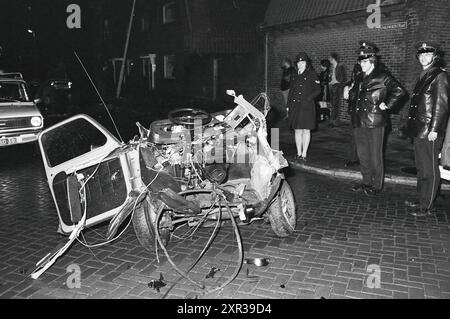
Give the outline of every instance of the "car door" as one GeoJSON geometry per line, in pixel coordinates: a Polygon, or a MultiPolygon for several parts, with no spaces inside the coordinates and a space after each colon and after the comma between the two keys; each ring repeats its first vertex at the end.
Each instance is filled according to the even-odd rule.
{"type": "Polygon", "coordinates": [[[79,184],[80,192],[80,198],[85,198],[86,220],[86,228],[109,219],[120,211],[125,205],[128,199],[128,195],[134,187],[133,182],[139,177],[135,176],[139,170],[132,165],[135,163],[139,164],[138,152],[129,145],[121,144],[112,134],[93,119],[86,115],[76,115],[43,131],[38,138],[49,187],[57,210],[59,221],[58,232],[68,234],[73,230],[74,224],[69,207],[70,206],[67,191],[67,180],[69,176],[76,176],[79,184]]]}

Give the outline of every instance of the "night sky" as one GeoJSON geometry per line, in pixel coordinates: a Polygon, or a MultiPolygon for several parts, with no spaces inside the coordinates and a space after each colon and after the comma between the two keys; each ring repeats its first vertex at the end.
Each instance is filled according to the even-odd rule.
{"type": "Polygon", "coordinates": [[[2,67],[7,71],[20,71],[28,78],[36,78],[43,79],[47,77],[51,69],[61,62],[65,63],[69,71],[78,68],[73,52],[75,51],[86,60],[87,65],[93,67],[101,64],[102,57],[97,54],[101,51],[97,46],[99,41],[95,41],[102,29],[102,16],[106,10],[114,12],[124,6],[131,8],[132,1],[108,1],[105,8],[103,0],[94,1],[83,0],[0,0],[0,45],[3,49],[3,55],[1,59],[2,67]],[[66,21],[70,14],[66,12],[67,6],[72,3],[80,5],[81,11],[81,29],[68,29],[66,21]]]}

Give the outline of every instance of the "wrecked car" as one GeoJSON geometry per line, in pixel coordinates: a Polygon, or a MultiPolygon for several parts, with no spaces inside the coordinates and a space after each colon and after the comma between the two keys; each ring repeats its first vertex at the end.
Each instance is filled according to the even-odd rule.
{"type": "Polygon", "coordinates": [[[266,95],[262,111],[233,91],[227,91],[234,99],[235,109],[210,114],[204,110],[184,108],[172,111],[166,120],[153,121],[148,129],[137,123],[140,134],[128,143],[123,143],[88,115],[76,115],[45,130],[38,138],[50,190],[54,200],[59,220],[58,232],[70,235],[68,244],[43,258],[31,277],[36,278],[56,260],[85,227],[91,227],[102,222],[110,221],[106,237],[109,242],[118,237],[120,226],[127,220],[131,220],[139,242],[145,249],[152,250],[158,242],[163,248],[170,243],[170,237],[178,227],[203,227],[227,220],[244,225],[265,217],[270,223],[275,234],[280,237],[289,236],[296,228],[296,209],[293,193],[281,170],[289,165],[281,152],[271,148],[267,140],[266,116],[269,108],[266,95]]]}

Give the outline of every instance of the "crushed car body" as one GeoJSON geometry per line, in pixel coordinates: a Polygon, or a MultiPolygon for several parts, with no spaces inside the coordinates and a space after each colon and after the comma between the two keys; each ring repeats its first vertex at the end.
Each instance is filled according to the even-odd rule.
{"type": "MultiPolygon", "coordinates": [[[[269,109],[268,98],[263,94],[264,105],[261,111],[255,106],[257,102],[250,103],[233,91],[228,91],[237,106],[233,109],[212,114],[200,109],[180,109],[170,112],[167,120],[154,121],[148,129],[137,123],[140,134],[128,143],[122,143],[93,119],[86,115],[76,115],[45,130],[38,138],[49,186],[57,209],[60,233],[69,235],[69,243],[46,256],[38,264],[31,277],[38,278],[67,249],[84,228],[108,221],[107,243],[120,237],[119,228],[130,217],[139,242],[146,250],[154,250],[157,242],[166,254],[171,235],[180,227],[205,227],[218,224],[224,221],[231,221],[238,235],[236,219],[240,225],[246,225],[257,219],[266,218],[277,236],[288,237],[296,228],[296,209],[293,193],[281,170],[289,165],[281,152],[271,148],[267,140],[267,127],[265,117],[269,109]]],[[[182,276],[186,274],[174,267],[182,276]]]]}

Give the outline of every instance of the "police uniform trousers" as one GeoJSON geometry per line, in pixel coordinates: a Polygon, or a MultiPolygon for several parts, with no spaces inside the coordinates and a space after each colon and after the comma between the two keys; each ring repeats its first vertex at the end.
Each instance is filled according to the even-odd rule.
{"type": "Polygon", "coordinates": [[[360,169],[363,179],[363,184],[373,186],[378,192],[383,188],[384,173],[383,150],[385,127],[378,128],[354,128],[354,134],[358,157],[360,161],[360,169]]]}
{"type": "Polygon", "coordinates": [[[330,85],[330,100],[331,106],[330,123],[336,124],[338,122],[339,118],[341,105],[343,94],[343,88],[344,88],[342,84],[338,83],[339,84],[330,85]]]}
{"type": "Polygon", "coordinates": [[[282,95],[283,97],[284,107],[287,107],[288,99],[289,91],[291,90],[287,89],[289,90],[281,90],[282,95]]]}
{"type": "MultiPolygon", "coordinates": [[[[355,133],[353,133],[351,137],[350,145],[349,148],[349,152],[350,156],[349,161],[350,161],[354,162],[359,161],[355,139],[354,137],[355,133]]],[[[352,133],[354,130],[354,128],[352,128],[352,133]]]]}
{"type": "Polygon", "coordinates": [[[437,194],[439,187],[440,180],[439,161],[439,155],[442,145],[443,137],[439,137],[433,142],[429,141],[428,138],[421,139],[419,138],[414,138],[415,163],[417,170],[417,190],[419,194],[420,208],[423,209],[430,209],[437,194]]]}

